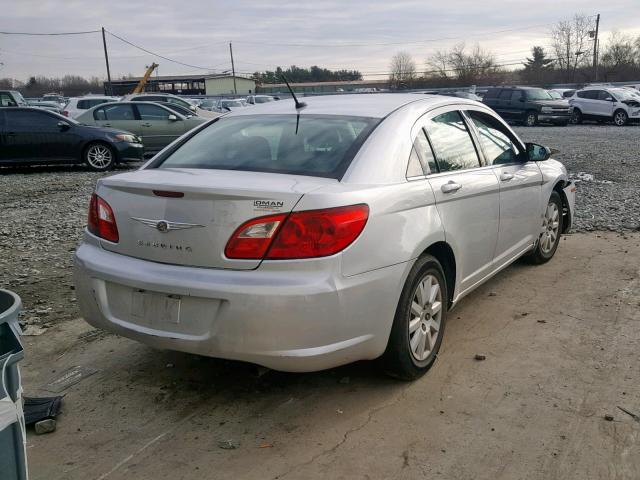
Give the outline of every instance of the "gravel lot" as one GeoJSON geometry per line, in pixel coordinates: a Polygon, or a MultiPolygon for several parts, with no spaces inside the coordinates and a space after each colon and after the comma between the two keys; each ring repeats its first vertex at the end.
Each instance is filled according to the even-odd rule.
{"type": "MultiPolygon", "coordinates": [[[[88,200],[97,179],[106,174],[90,173],[79,167],[36,167],[19,169],[0,169],[0,271],[2,275],[1,286],[15,291],[22,297],[25,308],[21,319],[37,334],[39,327],[78,316],[71,277],[72,256],[85,225],[88,200]]],[[[638,199],[640,188],[640,126],[630,126],[622,128],[598,125],[586,126],[515,128],[525,141],[535,141],[561,150],[555,157],[563,161],[578,183],[577,216],[573,231],[609,230],[622,232],[640,229],[640,205],[638,199]]]]}

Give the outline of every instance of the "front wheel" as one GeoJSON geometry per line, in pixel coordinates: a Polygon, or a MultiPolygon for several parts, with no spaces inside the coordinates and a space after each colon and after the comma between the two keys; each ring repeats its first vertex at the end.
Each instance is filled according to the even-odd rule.
{"type": "Polygon", "coordinates": [[[410,273],[404,286],[396,312],[391,332],[386,350],[381,359],[383,369],[391,376],[404,380],[414,380],[423,375],[434,363],[442,341],[446,320],[448,301],[448,295],[442,267],[436,258],[429,255],[425,255],[417,260],[410,273]]]}
{"type": "Polygon", "coordinates": [[[582,118],[582,114],[580,110],[576,109],[574,109],[571,115],[571,123],[575,125],[582,124],[583,119],[582,118]]]}
{"type": "Polygon", "coordinates": [[[554,255],[558,247],[561,233],[563,228],[562,201],[558,192],[553,191],[550,197],[544,213],[542,224],[541,231],[534,250],[530,253],[526,257],[529,262],[535,264],[540,264],[548,262],[554,255]]]}
{"type": "Polygon", "coordinates": [[[617,126],[624,126],[627,124],[628,120],[628,116],[626,112],[622,110],[616,110],[618,111],[614,112],[613,119],[613,123],[617,126]]]}
{"type": "Polygon", "coordinates": [[[113,149],[104,143],[95,142],[90,144],[85,148],[84,155],[84,161],[91,170],[98,171],[105,171],[111,169],[115,163],[115,155],[113,149]]]}

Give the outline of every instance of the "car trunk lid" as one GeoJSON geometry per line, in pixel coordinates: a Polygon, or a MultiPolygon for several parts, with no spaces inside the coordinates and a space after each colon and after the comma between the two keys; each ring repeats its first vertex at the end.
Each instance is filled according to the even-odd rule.
{"type": "Polygon", "coordinates": [[[325,178],[255,172],[195,169],[145,169],[100,180],[96,191],[113,209],[119,233],[119,243],[101,241],[102,247],[110,251],[147,260],[170,264],[211,268],[254,269],[260,264],[260,260],[234,260],[224,257],[224,249],[233,232],[244,222],[260,216],[290,212],[304,194],[336,180],[325,178]]]}

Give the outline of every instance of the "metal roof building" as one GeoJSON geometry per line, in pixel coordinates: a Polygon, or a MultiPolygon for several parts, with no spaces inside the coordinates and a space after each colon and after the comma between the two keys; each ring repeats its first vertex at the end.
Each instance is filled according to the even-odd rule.
{"type": "MultiPolygon", "coordinates": [[[[255,81],[249,78],[224,74],[151,76],[145,87],[145,91],[187,95],[235,95],[247,95],[255,92],[256,85],[255,81]]],[[[123,95],[131,93],[142,77],[135,77],[127,79],[112,80],[111,84],[114,95],[123,95]]],[[[107,82],[104,82],[105,94],[108,87],[107,82]]]]}

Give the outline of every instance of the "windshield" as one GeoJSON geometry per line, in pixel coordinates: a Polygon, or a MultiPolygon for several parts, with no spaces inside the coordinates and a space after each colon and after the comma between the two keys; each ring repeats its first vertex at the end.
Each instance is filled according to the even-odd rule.
{"type": "Polygon", "coordinates": [[[189,109],[193,106],[192,104],[182,99],[173,97],[167,97],[167,102],[182,106],[189,109]]]}
{"type": "Polygon", "coordinates": [[[609,89],[609,92],[614,95],[614,97],[618,100],[622,101],[627,100],[638,100],[638,98],[634,93],[633,91],[627,89],[621,88],[617,88],[613,89],[609,89]]]}
{"type": "Polygon", "coordinates": [[[215,102],[214,100],[206,99],[202,101],[201,100],[200,106],[203,107],[209,107],[213,106],[215,102]]]}
{"type": "Polygon", "coordinates": [[[256,104],[265,103],[270,102],[275,100],[271,97],[255,97],[255,99],[254,99],[256,104]]]}
{"type": "Polygon", "coordinates": [[[563,99],[562,95],[559,93],[555,91],[548,91],[549,95],[554,99],[563,99]]]}
{"type": "Polygon", "coordinates": [[[321,115],[290,115],[260,115],[223,117],[198,132],[162,161],[158,168],[195,168],[267,172],[340,178],[366,138],[380,120],[364,117],[321,115]]]}
{"type": "Polygon", "coordinates": [[[26,105],[28,104],[24,98],[19,92],[16,91],[12,93],[18,105],[26,105]]]}
{"type": "Polygon", "coordinates": [[[524,91],[526,92],[526,98],[530,100],[547,100],[552,99],[552,98],[549,93],[545,90],[541,89],[528,89],[524,91]]]}

